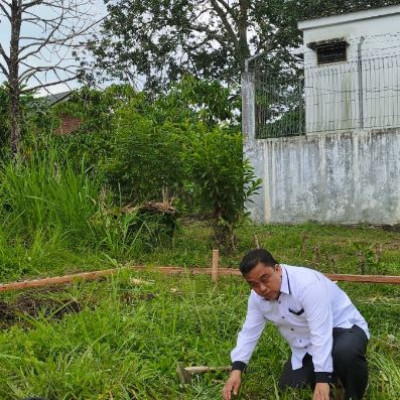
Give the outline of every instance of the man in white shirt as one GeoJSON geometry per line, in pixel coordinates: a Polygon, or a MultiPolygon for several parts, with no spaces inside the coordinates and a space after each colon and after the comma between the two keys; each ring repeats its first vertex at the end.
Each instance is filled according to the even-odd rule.
{"type": "Polygon", "coordinates": [[[362,398],[368,382],[368,369],[365,355],[369,336],[368,325],[344,291],[322,274],[314,270],[306,268],[279,264],[270,253],[263,249],[256,249],[249,252],[243,259],[240,265],[240,270],[251,288],[246,319],[237,339],[237,344],[231,353],[232,369],[230,376],[223,389],[223,400],[231,400],[232,394],[237,394],[241,383],[241,375],[249,361],[255,347],[267,321],[273,322],[290,346],[292,353],[291,357],[285,365],[284,370],[279,382],[279,387],[282,392],[289,387],[299,388],[309,384],[313,390],[313,400],[330,400],[330,385],[340,379],[345,389],[345,400],[358,400],[362,398]]]}

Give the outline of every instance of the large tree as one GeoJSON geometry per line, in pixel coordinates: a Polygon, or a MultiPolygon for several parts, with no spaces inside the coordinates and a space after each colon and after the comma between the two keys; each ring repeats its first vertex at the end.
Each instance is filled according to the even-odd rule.
{"type": "Polygon", "coordinates": [[[91,41],[89,49],[95,56],[98,71],[106,72],[110,76],[136,83],[145,81],[148,86],[158,83],[176,79],[183,73],[187,71],[198,77],[213,78],[227,82],[237,81],[246,64],[246,60],[251,56],[263,53],[269,54],[271,59],[280,52],[279,60],[290,60],[288,49],[299,44],[301,39],[300,33],[297,29],[297,22],[302,19],[372,7],[376,7],[399,2],[394,0],[199,0],[105,0],[109,13],[103,24],[101,34],[91,41]]]}
{"type": "Polygon", "coordinates": [[[71,81],[76,79],[78,75],[78,67],[70,51],[81,45],[78,41],[89,29],[93,24],[87,11],[90,0],[0,0],[0,20],[2,32],[0,38],[0,73],[5,79],[9,95],[10,128],[11,132],[10,136],[11,148],[13,156],[17,155],[20,146],[21,136],[21,97],[24,93],[33,92],[41,88],[46,89],[54,85],[71,81]]]}

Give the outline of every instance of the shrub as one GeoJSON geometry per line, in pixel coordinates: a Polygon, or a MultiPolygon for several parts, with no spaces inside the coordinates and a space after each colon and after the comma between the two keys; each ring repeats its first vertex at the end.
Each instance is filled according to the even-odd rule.
{"type": "Polygon", "coordinates": [[[247,160],[243,161],[242,152],[243,151],[241,134],[237,132],[233,133],[228,129],[217,127],[210,131],[203,131],[193,132],[188,137],[185,143],[185,149],[182,153],[185,163],[188,180],[194,184],[203,212],[211,211],[216,244],[229,248],[235,248],[235,241],[234,230],[244,213],[244,204],[258,188],[261,180],[256,179],[252,168],[247,160]]]}

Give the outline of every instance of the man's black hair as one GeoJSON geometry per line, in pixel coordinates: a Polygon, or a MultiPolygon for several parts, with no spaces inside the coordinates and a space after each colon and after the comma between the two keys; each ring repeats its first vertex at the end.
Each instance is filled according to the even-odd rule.
{"type": "Polygon", "coordinates": [[[240,263],[239,268],[242,274],[245,275],[251,271],[254,267],[260,263],[273,267],[277,264],[279,264],[274,258],[267,250],[263,249],[253,249],[248,252],[244,257],[240,263]]]}

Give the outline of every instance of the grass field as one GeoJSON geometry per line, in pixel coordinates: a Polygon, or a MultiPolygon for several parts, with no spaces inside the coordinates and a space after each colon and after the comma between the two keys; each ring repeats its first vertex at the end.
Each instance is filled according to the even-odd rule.
{"type": "MultiPolygon", "coordinates": [[[[175,374],[176,365],[229,365],[229,356],[245,314],[249,288],[240,277],[221,277],[215,286],[207,276],[168,277],[160,275],[154,267],[152,272],[137,273],[125,271],[112,278],[60,287],[2,294],[0,305],[1,324],[0,345],[0,398],[5,400],[37,395],[51,400],[76,399],[132,399],[219,399],[226,373],[208,374],[196,377],[190,385],[182,387],[175,374]],[[131,281],[133,276],[149,283],[137,285],[131,281]]],[[[255,233],[261,245],[269,249],[281,262],[314,267],[324,272],[354,273],[399,274],[400,239],[398,233],[370,227],[342,227],[311,224],[292,226],[255,226],[246,223],[238,231],[238,250],[221,256],[221,265],[234,267],[247,249],[253,247],[252,238],[255,233]]],[[[400,389],[400,286],[339,283],[348,293],[368,321],[372,336],[369,347],[370,379],[366,400],[397,400],[400,389]]],[[[136,254],[130,259],[95,251],[89,256],[94,262],[87,265],[88,256],[76,256],[74,262],[62,267],[41,269],[39,261],[24,277],[33,277],[127,264],[194,266],[209,266],[211,261],[210,228],[206,222],[183,221],[172,246],[136,254]]],[[[288,347],[270,325],[265,331],[250,363],[239,398],[252,400],[277,399],[276,383],[282,366],[289,354],[288,347]]],[[[311,399],[309,392],[287,394],[287,399],[311,399]]]]}

